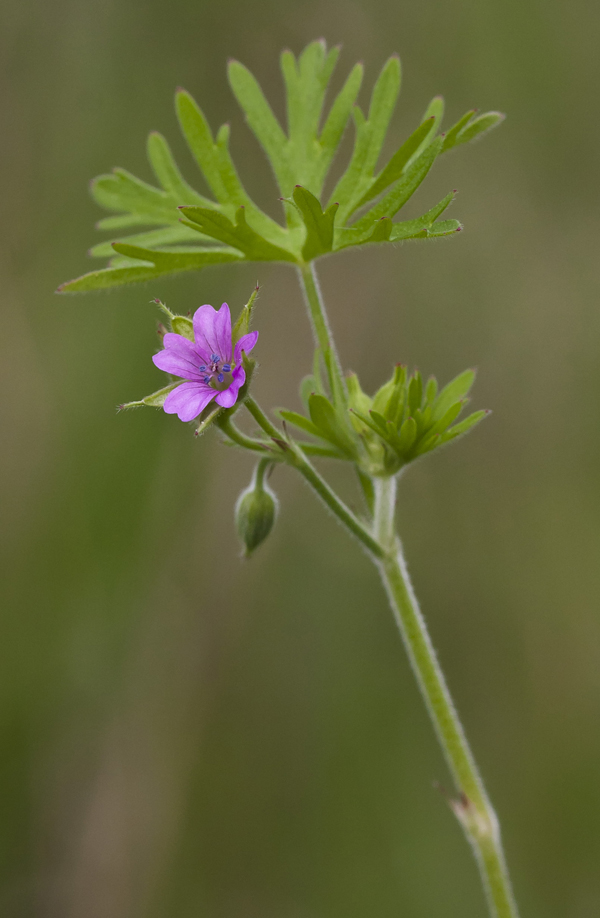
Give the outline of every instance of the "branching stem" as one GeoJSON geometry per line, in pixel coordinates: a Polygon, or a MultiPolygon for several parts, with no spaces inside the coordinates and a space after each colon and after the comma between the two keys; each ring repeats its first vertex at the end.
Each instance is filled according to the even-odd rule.
{"type": "MultiPolygon", "coordinates": [[[[459,795],[450,804],[463,829],[476,857],[492,918],[519,918],[512,892],[501,842],[498,820],[489,800],[430,638],[410,580],[395,524],[396,496],[396,477],[371,477],[359,471],[362,488],[373,515],[372,527],[361,521],[337,495],[308,459],[301,446],[274,425],[250,395],[245,397],[245,405],[262,430],[274,442],[276,458],[296,468],[321,499],[340,521],[361,543],[378,568],[414,673],[459,795]]],[[[299,271],[318,345],[335,357],[327,362],[332,392],[344,385],[313,268],[308,266],[299,271]]],[[[229,422],[220,425],[233,440],[254,450],[265,450],[265,445],[242,434],[229,422]]]]}

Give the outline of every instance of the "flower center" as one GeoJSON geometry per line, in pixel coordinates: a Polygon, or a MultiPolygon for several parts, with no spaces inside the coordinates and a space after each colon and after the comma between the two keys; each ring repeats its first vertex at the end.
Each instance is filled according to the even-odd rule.
{"type": "Polygon", "coordinates": [[[204,383],[219,391],[223,391],[229,387],[233,381],[232,372],[233,365],[229,363],[225,363],[220,356],[212,353],[210,363],[199,366],[199,372],[204,374],[203,379],[204,383]]]}

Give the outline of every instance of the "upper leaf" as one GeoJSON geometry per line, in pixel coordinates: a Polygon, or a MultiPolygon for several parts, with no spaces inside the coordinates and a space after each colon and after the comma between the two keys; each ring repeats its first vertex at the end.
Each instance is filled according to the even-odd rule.
{"type": "Polygon", "coordinates": [[[469,112],[444,134],[437,136],[445,104],[440,96],[433,98],[421,122],[378,171],[378,163],[400,89],[401,67],[396,55],[387,60],[373,88],[367,116],[355,104],[364,73],[361,63],[353,68],[325,114],[325,96],[340,51],[320,41],[309,44],[297,59],[288,50],[280,57],[287,102],[287,129],[279,122],[256,79],[241,62],[229,62],[229,82],[250,127],[266,152],[285,203],[285,226],[263,212],[247,195],[229,152],[229,126],[224,124],[214,135],[198,103],[184,89],[176,92],[176,108],[181,130],[205,182],[207,194],[196,191],[183,176],[164,137],[155,131],[149,135],[147,153],[157,185],[150,184],[119,168],[92,181],[92,194],[99,205],[112,213],[97,225],[114,236],[92,248],[91,256],[110,259],[108,266],[61,285],[59,292],[76,292],[111,287],[230,261],[286,261],[300,264],[349,246],[443,236],[460,230],[458,220],[437,220],[452,199],[452,194],[422,216],[396,223],[392,219],[411,198],[440,154],[479,137],[502,121],[502,114],[469,112]],[[323,186],[352,113],[355,129],[354,150],[326,205],[322,203],[323,186]]]}

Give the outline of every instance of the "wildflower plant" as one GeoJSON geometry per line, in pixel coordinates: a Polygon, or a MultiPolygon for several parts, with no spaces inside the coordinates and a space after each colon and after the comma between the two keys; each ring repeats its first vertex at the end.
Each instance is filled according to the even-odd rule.
{"type": "Polygon", "coordinates": [[[284,213],[280,223],[263,212],[247,195],[228,150],[229,126],[223,125],[214,136],[199,106],[185,90],[176,91],[176,109],[181,129],[212,197],[195,190],[181,175],[166,140],[156,132],[148,137],[148,156],[158,184],[152,186],[120,168],[93,181],[92,194],[100,206],[113,213],[98,224],[114,236],[91,249],[92,256],[109,259],[108,265],[62,285],[58,292],[73,293],[105,289],[223,263],[282,261],[297,269],[315,339],[313,369],[299,384],[305,413],[278,408],[270,418],[250,393],[258,333],[250,328],[258,287],[232,326],[229,306],[200,305],[191,316],[174,314],[157,300],[168,327],[162,326],[162,348],[152,359],[170,377],[167,385],[145,398],[119,407],[157,406],[195,426],[196,435],[215,425],[229,442],[256,455],[257,463],[250,486],[239,497],[234,518],[246,554],[251,554],[271,532],[277,515],[277,500],[265,481],[275,466],[287,465],[299,472],[325,504],[362,545],[379,570],[416,677],[459,794],[450,804],[475,852],[492,917],[518,918],[501,845],[499,826],[442,673],[409,578],[395,521],[397,479],[408,464],[471,430],[488,413],[480,410],[461,418],[476,374],[468,369],[438,391],[437,381],[399,364],[374,395],[365,394],[355,374],[343,375],[315,272],[315,260],[352,246],[378,245],[451,236],[460,231],[461,223],[444,215],[455,197],[453,191],[417,218],[395,220],[425,178],[435,161],[449,150],[478,138],[502,121],[501,113],[469,111],[445,132],[440,132],[445,103],[439,95],[430,102],[420,123],[383,166],[378,163],[400,88],[401,70],[398,56],[388,59],[374,86],[366,115],[355,102],[364,76],[362,65],[356,64],[326,112],[325,94],[340,51],[317,40],[296,57],[287,50],[280,59],[287,97],[287,132],[280,125],[254,76],[238,61],[229,62],[229,83],[272,167],[284,213]],[[353,465],[365,505],[362,515],[351,510],[332,489],[315,464],[322,457],[353,465]],[[354,123],[354,149],[328,200],[323,197],[324,184],[349,121],[354,123]],[[258,426],[258,434],[250,437],[236,426],[234,414],[244,406],[258,426]]]}

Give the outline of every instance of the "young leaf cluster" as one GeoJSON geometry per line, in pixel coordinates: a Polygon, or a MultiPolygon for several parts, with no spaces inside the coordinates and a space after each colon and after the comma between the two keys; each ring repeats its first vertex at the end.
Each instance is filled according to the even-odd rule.
{"type": "Polygon", "coordinates": [[[225,124],[214,135],[202,111],[187,91],[177,90],[176,109],[181,131],[206,184],[206,194],[199,193],[185,180],[163,135],[152,132],[146,149],[156,184],[147,183],[121,168],[93,180],[92,193],[99,206],[113,213],[99,222],[98,228],[112,232],[112,238],[91,248],[91,256],[109,259],[108,266],[61,285],[59,292],[76,292],[113,287],[226,262],[275,261],[301,264],[350,246],[452,235],[461,228],[457,220],[439,219],[454,198],[452,192],[418,218],[397,222],[393,220],[416,191],[439,155],[473,140],[498,124],[504,117],[496,111],[477,116],[472,109],[444,134],[438,134],[445,106],[441,97],[433,98],[421,122],[381,168],[378,164],[402,82],[400,60],[391,56],[375,83],[366,115],[356,103],[363,76],[362,64],[355,65],[326,112],[325,97],[340,49],[327,50],[324,40],[310,43],[297,59],[289,50],[282,54],[281,67],[286,90],[287,128],[281,126],[255,77],[237,60],[229,63],[229,82],[251,128],[270,161],[284,209],[283,223],[273,220],[252,201],[243,186],[229,151],[229,127],[225,124]],[[354,146],[351,158],[327,200],[323,199],[324,185],[349,120],[354,121],[354,146]]]}
{"type": "Polygon", "coordinates": [[[303,381],[301,394],[309,416],[282,409],[279,413],[283,420],[313,437],[320,445],[320,454],[355,462],[368,475],[385,476],[395,474],[410,462],[471,430],[488,412],[478,410],[459,422],[459,416],[468,401],[467,397],[475,378],[475,371],[468,370],[456,377],[439,392],[436,379],[432,377],[424,384],[421,374],[416,370],[410,377],[405,366],[397,365],[392,378],[372,397],[364,393],[355,374],[347,377],[347,395],[326,393],[317,367],[317,372],[303,381]]]}

